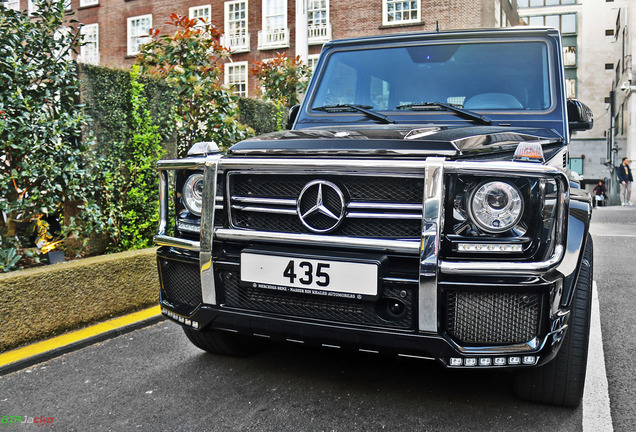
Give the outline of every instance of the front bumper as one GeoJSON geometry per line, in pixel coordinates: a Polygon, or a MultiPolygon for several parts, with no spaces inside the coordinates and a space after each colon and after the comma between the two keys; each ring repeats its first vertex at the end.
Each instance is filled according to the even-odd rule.
{"type": "MultiPolygon", "coordinates": [[[[565,244],[564,239],[574,237],[563,233],[577,224],[567,224],[567,180],[555,169],[539,165],[525,165],[521,176],[549,176],[561,182],[554,248],[550,256],[539,262],[518,262],[445,260],[439,257],[444,205],[444,173],[466,170],[497,175],[522,166],[502,163],[445,162],[442,158],[429,158],[425,161],[398,161],[296,160],[292,162],[269,159],[224,160],[217,155],[188,161],[168,161],[161,164],[161,207],[159,235],[155,239],[160,246],[158,256],[161,284],[161,304],[164,315],[182,325],[201,330],[212,329],[283,341],[438,360],[447,367],[526,367],[544,364],[556,354],[565,333],[569,316],[568,304],[561,302],[576,276],[580,245],[565,244]],[[222,170],[264,169],[276,172],[282,168],[297,172],[350,172],[354,164],[357,173],[373,173],[380,168],[386,172],[422,176],[425,184],[422,206],[422,236],[418,241],[362,239],[310,234],[288,235],[215,226],[216,183],[222,170]],[[383,323],[309,313],[310,306],[291,311],[247,306],[229,298],[227,277],[235,278],[240,271],[239,256],[242,249],[273,246],[308,249],[328,255],[333,249],[382,254],[392,260],[409,259],[414,263],[412,276],[404,278],[394,273],[384,277],[383,296],[393,298],[396,286],[408,301],[409,315],[401,322],[390,319],[383,323]],[[200,242],[167,236],[168,206],[168,174],[169,169],[195,169],[204,171],[206,186],[204,193],[200,242]],[[517,334],[518,321],[500,322],[499,317],[525,315],[532,305],[532,332],[517,334]],[[485,331],[473,335],[471,328],[480,326],[482,318],[488,321],[485,331]],[[458,306],[450,312],[451,292],[454,304],[463,304],[460,318],[456,317],[458,306]],[[175,275],[168,268],[174,264],[182,270],[175,275]],[[462,328],[451,327],[450,321],[464,323],[462,328]]],[[[349,305],[327,304],[325,308],[346,309],[349,305]]],[[[281,303],[296,301],[284,298],[281,303]]]]}

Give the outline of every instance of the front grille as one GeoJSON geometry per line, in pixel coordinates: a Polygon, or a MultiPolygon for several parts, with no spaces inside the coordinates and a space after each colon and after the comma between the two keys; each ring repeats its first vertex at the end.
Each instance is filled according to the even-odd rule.
{"type": "Polygon", "coordinates": [[[162,283],[161,301],[166,301],[178,312],[187,315],[191,314],[202,302],[201,286],[198,265],[195,265],[172,260],[159,259],[160,269],[160,275],[162,283]]]}
{"type": "MultiPolygon", "coordinates": [[[[306,185],[315,180],[323,180],[334,184],[343,192],[346,207],[344,220],[328,234],[342,236],[395,239],[416,238],[421,237],[422,204],[424,183],[422,178],[415,177],[343,175],[287,175],[231,173],[228,178],[229,184],[232,225],[236,228],[273,232],[296,233],[313,233],[310,229],[301,222],[297,209],[297,201],[306,185]]],[[[327,229],[332,222],[331,218],[317,215],[325,220],[307,219],[317,230],[327,229]]],[[[336,195],[323,192],[326,206],[331,209],[337,208],[338,204],[336,195]]],[[[315,199],[312,194],[307,193],[305,208],[301,208],[301,213],[306,211],[315,199]]]]}
{"type": "Polygon", "coordinates": [[[448,291],[447,296],[447,332],[460,343],[508,344],[528,342],[533,339],[538,333],[540,311],[542,300],[542,295],[534,293],[498,292],[470,291],[448,291]]]}
{"type": "Polygon", "coordinates": [[[370,325],[381,327],[404,329],[412,329],[414,325],[414,300],[412,288],[385,285],[381,290],[381,294],[378,300],[368,300],[346,299],[307,294],[300,294],[259,289],[241,285],[237,273],[226,271],[221,271],[219,277],[223,280],[225,289],[225,306],[304,318],[310,318],[335,322],[370,325]],[[398,317],[388,317],[383,313],[384,299],[388,298],[400,299],[405,305],[404,314],[398,317]]]}

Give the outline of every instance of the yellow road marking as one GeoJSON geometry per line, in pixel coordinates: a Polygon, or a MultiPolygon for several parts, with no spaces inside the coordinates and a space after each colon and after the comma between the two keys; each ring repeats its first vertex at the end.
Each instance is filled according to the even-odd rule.
{"type": "Polygon", "coordinates": [[[153,317],[160,314],[160,306],[155,306],[150,308],[146,309],[120,317],[82,329],[58,336],[1,354],[0,355],[0,367],[55,349],[119,328],[153,317]]]}

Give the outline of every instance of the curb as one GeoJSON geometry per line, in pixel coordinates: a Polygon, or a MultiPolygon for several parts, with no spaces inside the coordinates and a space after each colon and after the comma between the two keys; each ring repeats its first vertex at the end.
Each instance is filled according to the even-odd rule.
{"type": "Polygon", "coordinates": [[[87,347],[96,343],[105,341],[160,322],[166,319],[161,315],[159,305],[151,308],[120,317],[63,335],[0,354],[0,377],[52,359],[77,350],[87,347]],[[84,334],[89,333],[86,337],[79,337],[69,342],[61,342],[69,338],[74,339],[74,335],[84,334]],[[54,345],[51,349],[37,349],[41,344],[54,345]],[[36,354],[27,354],[34,350],[36,354]],[[119,324],[120,320],[123,324],[119,324]],[[12,360],[9,358],[17,358],[12,360]]]}

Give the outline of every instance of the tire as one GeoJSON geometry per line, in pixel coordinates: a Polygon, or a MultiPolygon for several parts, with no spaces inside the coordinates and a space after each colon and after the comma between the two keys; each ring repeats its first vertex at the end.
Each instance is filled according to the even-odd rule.
{"type": "Polygon", "coordinates": [[[184,331],[187,337],[196,347],[213,354],[217,354],[234,357],[247,357],[257,353],[263,349],[265,345],[264,341],[248,336],[238,334],[215,331],[198,331],[183,327],[184,331]]]}
{"type": "Polygon", "coordinates": [[[591,236],[588,234],[580,270],[573,299],[570,321],[562,346],[554,359],[544,366],[514,371],[513,378],[514,393],[521,399],[533,402],[568,407],[577,407],[583,396],[587,364],[592,294],[593,264],[593,246],[591,236]]]}

